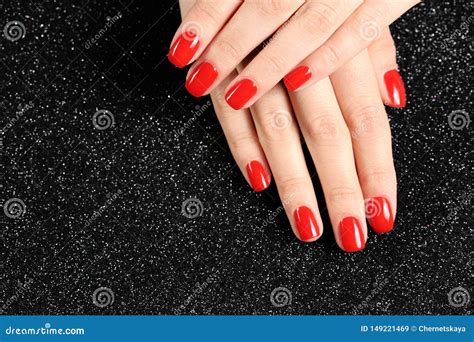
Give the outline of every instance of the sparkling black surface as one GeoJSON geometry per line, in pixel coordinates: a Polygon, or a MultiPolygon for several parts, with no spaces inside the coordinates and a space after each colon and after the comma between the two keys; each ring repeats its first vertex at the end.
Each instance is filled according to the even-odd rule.
{"type": "MultiPolygon", "coordinates": [[[[253,194],[233,161],[208,98],[197,101],[186,93],[183,84],[186,71],[176,69],[166,61],[167,46],[179,22],[178,4],[164,1],[9,1],[0,3],[1,27],[15,20],[23,23],[26,33],[19,40],[0,36],[0,108],[2,128],[2,203],[0,309],[7,314],[467,314],[472,313],[472,234],[470,158],[470,118],[472,107],[472,8],[470,2],[427,1],[405,15],[391,28],[397,43],[400,68],[406,83],[409,104],[406,110],[389,110],[399,188],[398,216],[394,233],[382,237],[370,232],[366,251],[349,255],[338,249],[329,229],[320,243],[300,244],[292,234],[274,187],[264,194],[253,194]],[[202,203],[198,217],[189,218],[182,214],[183,202],[194,197],[202,203]],[[270,300],[272,291],[283,286],[290,300],[280,307],[270,300]],[[107,110],[114,124],[106,128],[112,122],[92,120],[97,110],[107,110]]],[[[321,203],[325,223],[329,225],[325,205],[321,203]]]]}

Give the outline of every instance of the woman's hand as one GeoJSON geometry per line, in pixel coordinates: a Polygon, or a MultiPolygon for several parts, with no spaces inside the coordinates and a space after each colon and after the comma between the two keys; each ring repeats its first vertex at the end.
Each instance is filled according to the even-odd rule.
{"type": "MultiPolygon", "coordinates": [[[[298,126],[300,127],[315,164],[324,192],[332,225],[338,245],[348,253],[364,249],[367,236],[366,218],[377,233],[392,231],[396,208],[396,178],[391,153],[390,128],[380,95],[388,100],[393,93],[400,99],[400,91],[388,91],[383,77],[391,70],[396,70],[395,49],[387,28],[378,40],[331,76],[298,92],[288,94],[280,82],[248,109],[233,110],[224,99],[223,95],[228,84],[239,74],[234,70],[210,93],[214,106],[232,153],[243,175],[255,191],[262,191],[269,186],[273,174],[285,210],[295,234],[301,241],[310,242],[317,240],[324,230],[312,182],[303,154],[298,126]]],[[[187,13],[185,1],[181,12],[187,13]]]]}
{"type": "Polygon", "coordinates": [[[279,83],[248,109],[232,110],[221,95],[236,73],[230,74],[211,94],[215,109],[236,162],[247,180],[256,192],[267,188],[270,183],[272,172],[282,202],[294,232],[301,241],[310,242],[317,240],[324,231],[311,178],[306,165],[300,140],[298,123],[314,162],[322,185],[334,233],[338,244],[344,251],[353,252],[363,249],[367,238],[366,218],[377,233],[392,231],[396,206],[396,177],[392,158],[390,130],[386,113],[378,91],[376,77],[368,53],[365,49],[351,61],[327,78],[296,93],[291,93],[289,98],[283,86],[279,83]]]}
{"type": "MultiPolygon", "coordinates": [[[[231,74],[247,55],[269,37],[264,49],[253,58],[241,72],[230,80],[223,94],[228,104],[234,109],[247,108],[284,78],[286,87],[292,91],[301,90],[330,75],[361,51],[386,34],[388,25],[419,1],[415,0],[306,0],[250,0],[245,2],[232,0],[183,0],[183,5],[188,1],[193,5],[184,18],[172,41],[169,58],[172,63],[180,68],[196,60],[187,77],[186,87],[194,97],[206,95],[231,74]]],[[[381,91],[386,102],[395,107],[403,107],[405,102],[400,90],[395,96],[392,89],[403,84],[399,75],[396,71],[381,77],[387,78],[381,83],[385,89],[381,91]]]]}

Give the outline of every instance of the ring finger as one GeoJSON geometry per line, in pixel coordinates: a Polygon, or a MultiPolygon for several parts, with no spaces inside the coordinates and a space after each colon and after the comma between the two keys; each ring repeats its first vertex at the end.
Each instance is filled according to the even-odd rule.
{"type": "Polygon", "coordinates": [[[323,229],[322,223],[311,178],[305,162],[300,140],[299,132],[287,94],[282,84],[278,84],[267,93],[250,108],[254,119],[258,137],[272,171],[282,204],[288,217],[295,235],[304,242],[313,242],[321,236],[323,229]]]}
{"type": "Polygon", "coordinates": [[[366,49],[352,60],[342,67],[330,77],[341,109],[348,127],[351,133],[352,142],[357,168],[359,181],[364,195],[366,216],[373,229],[378,233],[389,233],[393,228],[396,203],[396,178],[392,155],[390,127],[382,101],[379,94],[376,76],[366,49]]]}
{"type": "Polygon", "coordinates": [[[356,168],[353,153],[350,134],[340,110],[329,78],[326,78],[307,88],[295,93],[290,93],[290,97],[306,142],[317,170],[323,189],[336,240],[341,249],[347,252],[355,252],[364,249],[367,236],[367,230],[365,220],[363,195],[358,181],[356,168]]]}

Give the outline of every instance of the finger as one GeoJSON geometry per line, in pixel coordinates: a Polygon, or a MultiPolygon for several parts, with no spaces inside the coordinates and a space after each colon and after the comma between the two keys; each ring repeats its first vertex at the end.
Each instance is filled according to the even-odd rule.
{"type": "Polygon", "coordinates": [[[304,73],[306,76],[301,83],[297,87],[289,88],[291,90],[298,91],[330,75],[360,52],[369,46],[375,39],[379,38],[382,29],[390,24],[410,8],[421,1],[418,0],[399,0],[395,1],[387,0],[366,0],[337,30],[325,43],[303,61],[290,73],[285,78],[285,84],[293,77],[296,72],[304,73]]]}
{"type": "Polygon", "coordinates": [[[182,7],[183,13],[186,13],[182,22],[175,34],[173,38],[168,56],[169,61],[177,67],[182,68],[194,60],[198,57],[240,5],[242,1],[234,0],[228,0],[224,1],[214,0],[196,0],[190,10],[190,3],[194,1],[183,1],[182,7]]]}
{"type": "Polygon", "coordinates": [[[256,192],[264,191],[270,184],[271,180],[271,173],[263,150],[259,143],[257,135],[250,112],[247,110],[241,110],[237,112],[229,107],[223,98],[222,93],[226,85],[236,74],[235,72],[220,85],[215,90],[211,95],[217,117],[222,127],[232,154],[237,164],[247,181],[256,192]]]}
{"type": "Polygon", "coordinates": [[[322,235],[323,227],[311,178],[306,165],[301,145],[298,128],[292,112],[291,106],[284,87],[278,84],[255,103],[251,108],[259,139],[271,168],[280,197],[294,233],[299,239],[305,242],[311,242],[317,240],[322,235]]]}
{"type": "Polygon", "coordinates": [[[382,32],[380,38],[376,40],[370,45],[368,49],[371,60],[376,76],[380,93],[384,103],[395,108],[402,108],[406,106],[406,95],[404,83],[398,71],[396,59],[396,50],[394,42],[390,32],[389,28],[385,28],[382,32]]]}
{"type": "Polygon", "coordinates": [[[331,76],[331,81],[335,90],[338,102],[350,131],[359,180],[364,195],[366,206],[366,216],[373,229],[378,233],[390,232],[393,228],[394,218],[396,207],[396,176],[392,157],[390,128],[387,116],[377,88],[377,82],[368,53],[365,49],[352,60],[342,67],[331,76]]]}
{"type": "Polygon", "coordinates": [[[293,68],[327,39],[359,5],[360,1],[352,1],[348,2],[327,0],[307,1],[284,26],[272,38],[268,45],[262,50],[227,88],[226,93],[226,99],[230,106],[236,109],[248,107],[275,85],[293,68]]]}
{"type": "Polygon", "coordinates": [[[324,193],[336,240],[341,249],[347,252],[355,252],[364,249],[367,236],[367,229],[365,220],[363,195],[359,185],[353,154],[350,135],[341,113],[333,90],[330,82],[328,78],[299,92],[289,94],[301,128],[319,176],[324,193]]]}
{"type": "Polygon", "coordinates": [[[253,50],[276,31],[280,25],[286,21],[298,8],[304,2],[300,0],[285,0],[257,1],[245,1],[208,47],[189,72],[186,83],[187,90],[194,96],[201,96],[207,94],[216,85],[238,66],[240,62],[253,50]]]}

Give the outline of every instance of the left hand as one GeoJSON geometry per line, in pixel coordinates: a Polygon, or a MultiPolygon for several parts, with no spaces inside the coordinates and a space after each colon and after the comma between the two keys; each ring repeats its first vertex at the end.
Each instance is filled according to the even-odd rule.
{"type": "MultiPolygon", "coordinates": [[[[246,56],[264,41],[270,38],[266,45],[228,85],[224,94],[226,100],[233,109],[247,108],[284,78],[286,87],[292,91],[298,91],[330,75],[364,49],[377,40],[393,21],[419,1],[415,0],[269,0],[251,0],[243,2],[232,0],[182,0],[182,5],[190,6],[186,2],[193,4],[176,33],[172,43],[168,59],[179,68],[196,61],[188,74],[187,89],[195,96],[207,95],[242,62],[246,56]]],[[[402,101],[393,101],[393,106],[402,106],[402,101]]]]}

